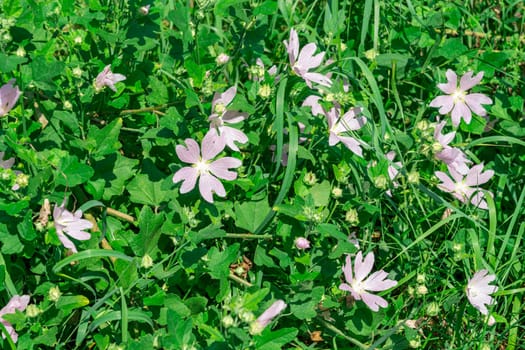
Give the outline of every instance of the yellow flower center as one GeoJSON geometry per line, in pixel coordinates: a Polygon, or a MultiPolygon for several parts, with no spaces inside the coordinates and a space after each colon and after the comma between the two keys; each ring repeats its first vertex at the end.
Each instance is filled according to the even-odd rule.
{"type": "Polygon", "coordinates": [[[453,100],[455,104],[458,103],[462,103],[465,101],[466,93],[466,92],[458,88],[455,91],[452,95],[453,100]]]}
{"type": "Polygon", "coordinates": [[[220,114],[218,115],[222,115],[225,111],[226,109],[224,105],[225,104],[219,103],[217,105],[216,103],[214,110],[215,108],[215,113],[220,114]]]}

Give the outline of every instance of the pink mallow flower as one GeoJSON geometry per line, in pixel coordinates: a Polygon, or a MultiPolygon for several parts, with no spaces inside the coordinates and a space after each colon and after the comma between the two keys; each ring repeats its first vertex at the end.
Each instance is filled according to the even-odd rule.
{"type": "Polygon", "coordinates": [[[13,107],[16,103],[21,93],[18,87],[14,87],[15,79],[11,79],[8,83],[4,84],[0,89],[0,117],[5,116],[13,107]]]}
{"type": "Polygon", "coordinates": [[[53,213],[54,223],[58,238],[66,248],[71,249],[74,253],[78,252],[75,244],[67,237],[70,236],[78,240],[87,240],[91,238],[91,234],[83,230],[92,229],[93,225],[90,221],[82,218],[82,211],[78,210],[72,213],[65,208],[66,200],[59,206],[55,206],[53,213]]]}
{"type": "Polygon", "coordinates": [[[236,94],[236,87],[231,87],[221,94],[217,93],[214,95],[212,103],[212,113],[207,120],[210,122],[210,132],[214,135],[216,139],[226,145],[231,149],[235,151],[239,151],[239,147],[234,143],[237,142],[244,144],[248,141],[248,137],[241,130],[225,125],[225,123],[230,124],[238,123],[247,118],[248,114],[235,111],[226,110],[228,106],[232,101],[236,94]]]}
{"type": "Polygon", "coordinates": [[[355,117],[360,113],[362,109],[358,107],[352,108],[348,112],[341,116],[339,107],[333,107],[326,114],[329,131],[329,145],[333,146],[341,142],[350,150],[362,158],[362,152],[361,145],[364,143],[350,136],[342,136],[350,130],[357,130],[363,127],[367,121],[365,117],[355,117]]]}
{"type": "MultiPolygon", "coordinates": [[[[484,269],[475,273],[473,277],[469,281],[466,288],[466,294],[469,301],[480,313],[487,316],[489,313],[486,305],[491,305],[494,300],[490,295],[498,290],[497,286],[490,285],[489,283],[495,280],[496,275],[492,274],[488,274],[488,270],[484,269]]],[[[491,325],[495,322],[494,318],[490,315],[488,322],[489,325],[491,325]]]]}
{"type": "Polygon", "coordinates": [[[315,56],[314,53],[317,49],[316,43],[310,43],[304,46],[299,53],[299,41],[297,32],[292,28],[290,31],[289,41],[284,40],[284,45],[286,46],[289,57],[290,64],[293,71],[298,75],[304,79],[308,87],[312,88],[312,81],[321,85],[329,87],[332,85],[332,81],[327,76],[320,73],[309,72],[309,70],[320,66],[326,52],[321,52],[315,56]]]}
{"type": "Polygon", "coordinates": [[[487,202],[483,199],[484,194],[478,186],[487,182],[494,174],[494,170],[489,170],[482,172],[483,168],[483,164],[478,164],[469,169],[468,170],[466,175],[461,174],[449,166],[448,169],[452,176],[452,180],[446,173],[439,171],[435,172],[435,175],[443,182],[437,186],[443,191],[451,193],[459,200],[464,203],[470,202],[474,205],[481,209],[488,209],[487,202]]]}
{"type": "MultiPolygon", "coordinates": [[[[21,312],[25,310],[31,298],[27,295],[21,295],[23,296],[14,295],[10,300],[6,306],[0,310],[0,321],[6,329],[13,342],[16,343],[18,339],[18,335],[11,324],[3,319],[2,316],[8,314],[14,314],[17,310],[21,312]]],[[[2,336],[5,340],[6,337],[2,332],[2,336]]]]}
{"type": "Polygon", "coordinates": [[[380,307],[386,308],[388,305],[387,301],[381,297],[372,294],[367,291],[381,291],[389,289],[397,285],[397,281],[386,279],[388,274],[382,270],[372,273],[365,281],[365,278],[371,271],[374,264],[374,256],[373,252],[368,253],[363,261],[362,251],[359,251],[355,258],[354,267],[352,272],[352,263],[349,254],[346,258],[346,263],[342,268],[347,283],[340,284],[339,289],[351,292],[352,297],[357,300],[362,300],[372,311],[377,312],[380,307]]]}
{"type": "Polygon", "coordinates": [[[481,72],[472,78],[473,72],[469,71],[460,78],[459,88],[457,85],[457,74],[450,69],[446,71],[447,83],[437,85],[440,90],[448,95],[436,96],[431,102],[429,106],[439,108],[439,113],[444,115],[450,112],[453,125],[457,127],[460,123],[462,117],[466,123],[470,125],[471,119],[471,111],[480,116],[486,116],[486,111],[481,104],[491,104],[492,100],[484,94],[479,93],[467,94],[467,91],[479,83],[483,76],[484,72],[481,72]]]}
{"type": "Polygon", "coordinates": [[[124,75],[111,72],[111,65],[107,65],[103,70],[96,78],[95,83],[95,89],[100,92],[106,85],[112,90],[116,92],[117,90],[115,86],[116,83],[125,80],[126,78],[124,75]]]}
{"type": "Polygon", "coordinates": [[[467,164],[472,162],[466,158],[464,152],[457,148],[448,146],[455,136],[456,132],[451,132],[447,134],[443,135],[441,132],[447,121],[443,121],[436,125],[435,129],[434,136],[437,142],[433,147],[436,153],[435,154],[436,158],[442,161],[450,167],[459,173],[463,175],[467,173],[469,169],[467,164]]]}
{"type": "Polygon", "coordinates": [[[199,190],[202,197],[209,203],[213,203],[213,192],[222,197],[226,197],[226,192],[224,186],[217,178],[228,180],[233,180],[237,178],[237,173],[229,170],[229,168],[236,168],[241,166],[242,162],[238,159],[231,157],[226,157],[212,161],[224,148],[224,144],[218,138],[210,129],[202,141],[202,156],[198,143],[194,140],[189,138],[185,140],[186,147],[179,145],[176,146],[176,152],[180,160],[186,163],[193,164],[192,166],[184,167],[176,172],[173,177],[173,183],[183,182],[179,192],[186,193],[192,190],[195,186],[198,178],[199,180],[199,190]]]}
{"type": "Polygon", "coordinates": [[[283,300],[277,300],[266,310],[262,313],[250,327],[250,333],[257,334],[261,333],[264,328],[278,315],[288,306],[283,300]]]}
{"type": "Polygon", "coordinates": [[[300,237],[295,240],[295,244],[296,248],[301,250],[305,250],[310,248],[310,241],[307,239],[303,237],[300,237]]]}

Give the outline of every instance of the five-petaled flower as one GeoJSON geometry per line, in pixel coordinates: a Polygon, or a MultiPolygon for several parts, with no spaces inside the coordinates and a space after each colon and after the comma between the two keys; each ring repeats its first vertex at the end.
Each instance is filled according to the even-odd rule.
{"type": "Polygon", "coordinates": [[[72,213],[65,208],[66,200],[59,206],[55,206],[53,213],[54,223],[58,238],[66,248],[71,249],[74,253],[78,252],[75,244],[67,237],[70,236],[78,240],[87,240],[91,238],[91,234],[83,230],[92,229],[93,225],[90,221],[82,218],[82,211],[78,210],[72,213]]]}
{"type": "Polygon", "coordinates": [[[14,87],[15,79],[11,79],[8,83],[4,84],[0,89],[0,117],[5,116],[13,107],[16,103],[21,93],[18,87],[14,87]]]}
{"type": "Polygon", "coordinates": [[[113,73],[111,70],[111,65],[107,65],[103,70],[96,78],[95,83],[95,89],[98,91],[102,90],[106,85],[112,90],[116,92],[117,90],[115,86],[116,83],[124,80],[127,78],[123,75],[118,73],[113,73]]]}
{"type": "Polygon", "coordinates": [[[356,117],[361,112],[361,108],[355,107],[351,109],[343,115],[341,117],[339,107],[333,107],[326,114],[329,130],[329,145],[333,146],[340,142],[341,142],[349,149],[357,155],[362,157],[362,152],[361,145],[364,143],[350,136],[344,136],[344,134],[351,130],[357,130],[363,127],[367,121],[365,117],[356,117]]]}
{"type": "MultiPolygon", "coordinates": [[[[493,303],[493,299],[490,295],[498,290],[497,286],[488,284],[496,279],[496,275],[492,274],[488,274],[488,270],[484,269],[481,270],[476,272],[472,278],[468,282],[466,289],[466,294],[469,301],[480,313],[487,316],[489,313],[486,305],[490,305],[493,303]]],[[[494,324],[494,319],[491,315],[489,318],[489,325],[494,324]]]]}
{"type": "Polygon", "coordinates": [[[299,41],[297,32],[292,28],[290,31],[289,41],[284,41],[289,57],[291,68],[296,74],[304,79],[308,87],[312,88],[312,81],[321,85],[329,87],[332,85],[332,81],[327,76],[320,73],[309,72],[309,70],[320,66],[326,52],[321,52],[315,56],[314,53],[317,49],[317,45],[314,43],[310,43],[306,45],[299,51],[299,41]]]}
{"type": "Polygon", "coordinates": [[[212,103],[212,113],[207,120],[210,122],[210,132],[215,135],[217,140],[225,144],[231,149],[235,151],[239,151],[239,149],[235,142],[243,144],[247,142],[248,138],[241,130],[225,125],[225,123],[230,124],[238,123],[247,118],[248,114],[235,111],[226,110],[228,106],[232,101],[236,94],[236,87],[231,87],[221,94],[217,93],[214,96],[212,103]]]}
{"type": "Polygon", "coordinates": [[[226,157],[212,161],[224,148],[224,143],[219,140],[217,135],[209,131],[203,139],[201,149],[195,140],[189,138],[185,140],[186,147],[181,145],[176,145],[176,152],[180,160],[186,163],[192,164],[192,166],[184,167],[177,171],[173,177],[173,183],[183,182],[179,192],[186,193],[192,190],[195,186],[198,178],[199,180],[199,190],[202,197],[209,203],[213,203],[213,192],[222,198],[226,196],[225,188],[217,178],[228,180],[233,180],[237,178],[237,173],[228,169],[240,167],[242,163],[239,159],[231,157],[226,157]]]}
{"type": "Polygon", "coordinates": [[[487,182],[494,174],[494,170],[489,170],[482,172],[483,168],[483,164],[478,164],[469,169],[465,175],[463,175],[450,166],[448,168],[453,180],[445,173],[440,171],[435,172],[435,175],[443,182],[437,185],[443,191],[451,193],[459,200],[464,203],[468,203],[469,199],[471,203],[481,209],[488,210],[487,202],[483,199],[484,194],[478,186],[487,182]]]}
{"type": "Polygon", "coordinates": [[[250,328],[250,333],[257,334],[261,333],[264,328],[278,315],[288,306],[283,300],[277,300],[266,310],[257,318],[250,328]]]}
{"type": "Polygon", "coordinates": [[[457,148],[448,146],[448,145],[453,139],[455,135],[455,132],[451,132],[447,134],[441,134],[442,130],[446,123],[446,121],[443,121],[436,125],[434,135],[435,140],[438,142],[434,144],[433,148],[435,152],[436,159],[437,158],[459,173],[465,175],[469,169],[467,164],[472,162],[466,158],[464,152],[457,148]]]}
{"type": "Polygon", "coordinates": [[[382,270],[374,272],[365,280],[365,278],[371,271],[374,264],[374,256],[373,252],[368,253],[363,261],[362,250],[356,254],[353,270],[351,259],[348,254],[346,258],[346,263],[342,268],[347,283],[340,284],[339,289],[351,292],[352,297],[357,300],[361,300],[373,311],[377,312],[380,307],[386,308],[388,305],[387,301],[381,297],[372,294],[367,291],[381,291],[389,289],[397,285],[397,281],[393,280],[387,279],[388,274],[382,270]]]}
{"type": "MultiPolygon", "coordinates": [[[[25,310],[31,298],[27,295],[21,295],[23,296],[14,295],[10,300],[7,305],[0,310],[0,321],[3,325],[7,331],[7,332],[15,344],[18,339],[18,335],[11,324],[3,319],[2,316],[8,314],[12,314],[16,312],[16,310],[21,311],[21,312],[25,310]]],[[[3,333],[2,336],[5,340],[6,337],[3,333]]]]}
{"type": "Polygon", "coordinates": [[[484,94],[478,93],[467,94],[467,91],[479,83],[483,76],[484,72],[481,72],[472,78],[473,72],[469,71],[461,77],[458,88],[457,81],[457,74],[450,69],[446,71],[447,83],[437,85],[440,90],[448,95],[436,96],[431,102],[429,106],[439,108],[439,113],[444,115],[450,112],[453,125],[457,127],[460,123],[462,117],[468,125],[471,121],[471,111],[481,116],[486,116],[486,111],[481,104],[491,104],[492,100],[484,94]]]}

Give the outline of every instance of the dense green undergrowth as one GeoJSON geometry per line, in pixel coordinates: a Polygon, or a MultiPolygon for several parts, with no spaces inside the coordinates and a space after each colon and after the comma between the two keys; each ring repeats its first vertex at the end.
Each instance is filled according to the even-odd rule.
{"type": "Polygon", "coordinates": [[[422,1],[155,0],[149,3],[129,0],[3,0],[0,6],[0,278],[1,349],[406,349],[518,349],[524,347],[524,187],[525,9],[522,1],[422,1]]]}

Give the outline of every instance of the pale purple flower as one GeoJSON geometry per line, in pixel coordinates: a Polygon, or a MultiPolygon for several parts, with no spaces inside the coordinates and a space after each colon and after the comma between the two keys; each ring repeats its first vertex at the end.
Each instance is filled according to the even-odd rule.
{"type": "Polygon", "coordinates": [[[235,151],[239,151],[239,147],[234,143],[237,142],[244,144],[248,141],[248,137],[241,130],[225,125],[225,123],[230,124],[238,123],[247,118],[248,114],[235,111],[227,110],[228,105],[232,102],[236,94],[236,87],[231,87],[221,94],[217,93],[214,96],[212,102],[212,113],[207,120],[210,122],[210,132],[217,137],[216,139],[228,146],[231,149],[235,151]]]}
{"type": "Polygon", "coordinates": [[[447,121],[441,121],[435,128],[434,137],[438,143],[436,148],[440,150],[435,154],[436,158],[437,158],[459,173],[463,175],[467,174],[469,168],[467,164],[472,162],[466,158],[466,156],[460,149],[453,147],[448,146],[455,136],[455,132],[451,132],[447,134],[443,135],[441,132],[447,121]]]}
{"type": "Polygon", "coordinates": [[[307,106],[311,107],[311,111],[312,115],[316,116],[317,115],[326,115],[326,113],[323,108],[319,102],[319,101],[323,99],[319,96],[315,95],[310,95],[303,101],[302,106],[307,106]]]}
{"type": "MultiPolygon", "coordinates": [[[[272,65],[267,71],[270,76],[273,76],[277,74],[277,69],[276,65],[272,65]]],[[[262,69],[264,73],[265,67],[264,62],[259,58],[257,58],[256,61],[256,65],[262,68],[262,69]]]]}
{"type": "Polygon", "coordinates": [[[455,72],[449,69],[446,73],[447,83],[437,85],[440,90],[448,95],[436,96],[431,102],[429,106],[439,108],[439,113],[444,115],[450,112],[453,125],[457,127],[463,117],[465,123],[470,124],[472,113],[473,112],[480,116],[486,116],[486,111],[481,104],[491,104],[492,100],[484,94],[478,93],[467,94],[467,91],[479,83],[484,75],[483,71],[473,77],[473,72],[469,71],[461,77],[458,88],[457,80],[457,76],[455,72]]]}
{"type": "MultiPolygon", "coordinates": [[[[6,306],[0,310],[0,321],[6,329],[8,334],[9,334],[14,343],[16,343],[18,339],[18,335],[11,324],[3,319],[2,316],[8,314],[14,314],[17,310],[21,312],[25,310],[31,298],[27,295],[21,295],[23,296],[14,295],[10,300],[6,306]]],[[[5,340],[5,336],[2,332],[2,336],[5,340]]]]}
{"type": "MultiPolygon", "coordinates": [[[[491,305],[494,300],[490,295],[498,290],[497,286],[488,284],[496,279],[496,275],[492,274],[488,274],[488,272],[485,268],[481,270],[476,272],[472,278],[469,281],[466,288],[466,294],[469,301],[480,313],[487,316],[489,313],[486,305],[491,305]]],[[[491,315],[489,318],[489,325],[493,324],[494,320],[491,315]]]]}
{"type": "Polygon", "coordinates": [[[481,209],[488,210],[487,202],[483,199],[484,194],[478,186],[487,182],[494,174],[494,170],[489,170],[482,172],[483,168],[483,164],[478,164],[469,169],[468,170],[466,175],[461,174],[449,166],[448,169],[452,176],[452,180],[446,173],[439,171],[435,172],[435,175],[443,182],[437,185],[442,190],[453,194],[453,196],[465,204],[470,200],[471,203],[481,209]]]}
{"type": "Polygon", "coordinates": [[[311,88],[313,82],[317,83],[324,86],[331,87],[332,81],[327,76],[319,73],[309,72],[309,70],[320,66],[326,52],[321,52],[315,56],[314,54],[317,49],[316,43],[310,43],[306,45],[299,51],[299,41],[297,32],[292,28],[290,31],[289,41],[284,41],[289,57],[291,67],[294,72],[305,80],[306,84],[311,88]]]}
{"type": "Polygon", "coordinates": [[[209,203],[213,203],[213,192],[221,197],[226,197],[226,192],[224,187],[218,178],[226,180],[233,180],[237,178],[237,173],[229,170],[229,168],[239,168],[243,163],[238,159],[231,157],[226,157],[212,161],[224,148],[224,143],[217,139],[217,135],[210,130],[205,136],[202,142],[202,155],[198,143],[194,140],[189,138],[185,140],[186,147],[179,145],[176,146],[176,152],[180,160],[186,163],[193,164],[192,166],[184,167],[177,171],[173,177],[173,183],[183,182],[179,192],[186,193],[192,190],[195,186],[198,178],[199,180],[199,190],[202,197],[209,203]]]}
{"type": "Polygon", "coordinates": [[[258,317],[252,326],[250,330],[252,334],[258,334],[278,315],[288,306],[283,300],[277,300],[266,310],[258,317]]]}
{"type": "Polygon", "coordinates": [[[78,252],[74,243],[70,240],[68,236],[72,237],[78,240],[87,240],[91,238],[91,234],[89,232],[85,232],[84,230],[93,228],[93,224],[88,220],[82,218],[82,211],[78,210],[72,213],[65,208],[66,200],[59,206],[55,206],[53,213],[54,223],[58,238],[66,248],[71,249],[74,253],[78,252]]]}
{"type": "MultiPolygon", "coordinates": [[[[397,181],[394,181],[399,172],[399,170],[402,166],[402,163],[398,161],[397,163],[393,161],[396,155],[395,151],[391,151],[386,154],[386,158],[392,163],[388,165],[387,171],[389,176],[389,177],[395,189],[396,188],[400,185],[397,181]]],[[[388,196],[392,197],[392,193],[391,190],[387,190],[386,193],[388,196]]]]}
{"type": "Polygon", "coordinates": [[[0,89],[0,117],[5,116],[13,107],[16,103],[21,93],[17,86],[15,88],[14,84],[16,80],[12,78],[8,83],[4,84],[0,89]]]}
{"type": "Polygon", "coordinates": [[[356,117],[363,110],[358,107],[353,108],[340,117],[340,107],[333,107],[326,114],[329,130],[329,145],[333,146],[340,142],[342,142],[346,147],[357,155],[362,157],[362,152],[361,145],[364,143],[350,136],[344,136],[344,134],[351,130],[357,130],[363,127],[367,121],[365,117],[356,117]]]}
{"type": "Polygon", "coordinates": [[[347,283],[340,284],[339,289],[351,292],[352,297],[357,300],[361,300],[373,311],[377,312],[380,307],[386,308],[388,305],[387,301],[381,297],[372,294],[367,291],[377,292],[389,289],[397,285],[397,281],[385,278],[389,275],[385,271],[381,270],[373,273],[365,280],[365,278],[372,270],[374,263],[374,256],[373,252],[368,253],[363,261],[362,250],[356,254],[353,270],[351,259],[348,254],[346,258],[346,263],[342,268],[347,283]]]}
{"type": "Polygon", "coordinates": [[[295,244],[296,248],[302,250],[309,249],[310,247],[310,241],[307,239],[303,237],[300,237],[295,240],[295,244]]]}
{"type": "Polygon", "coordinates": [[[108,86],[112,90],[116,92],[117,90],[115,86],[116,83],[125,80],[126,78],[124,75],[111,72],[111,65],[107,65],[103,70],[96,78],[95,85],[95,89],[98,91],[103,90],[104,86],[108,86]]]}
{"type": "Polygon", "coordinates": [[[347,283],[340,283],[339,289],[350,292],[355,300],[361,300],[373,311],[378,311],[380,307],[388,307],[387,301],[379,296],[367,292],[377,292],[389,289],[397,285],[397,281],[387,279],[388,274],[382,270],[377,271],[372,274],[365,280],[365,277],[371,272],[374,265],[374,252],[369,252],[363,261],[363,252],[359,251],[355,258],[353,272],[352,271],[352,261],[349,254],[346,257],[346,265],[343,265],[343,271],[347,283]]]}

